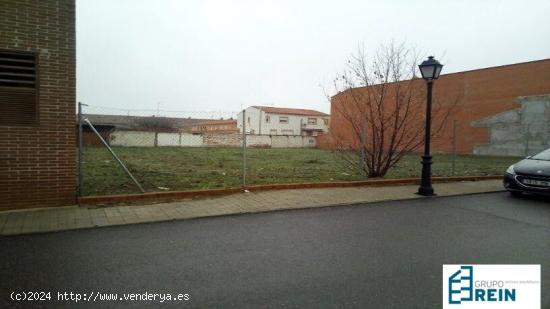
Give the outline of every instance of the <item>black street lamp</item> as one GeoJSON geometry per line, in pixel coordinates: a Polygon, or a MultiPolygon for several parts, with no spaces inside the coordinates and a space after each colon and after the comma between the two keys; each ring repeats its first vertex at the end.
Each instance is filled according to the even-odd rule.
{"type": "Polygon", "coordinates": [[[422,165],[421,184],[418,191],[418,195],[430,196],[434,195],[431,178],[431,173],[432,157],[430,153],[431,127],[432,94],[433,83],[439,76],[442,69],[443,65],[438,62],[433,56],[429,56],[427,60],[423,61],[419,66],[419,68],[423,78],[427,84],[427,103],[426,114],[425,135],[424,154],[422,157],[422,165]]]}

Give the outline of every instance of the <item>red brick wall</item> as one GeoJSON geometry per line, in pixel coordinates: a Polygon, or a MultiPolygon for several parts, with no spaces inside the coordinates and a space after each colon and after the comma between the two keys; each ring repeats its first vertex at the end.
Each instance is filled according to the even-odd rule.
{"type": "Polygon", "coordinates": [[[39,84],[39,123],[34,126],[0,126],[0,210],[69,205],[75,203],[76,170],[75,155],[75,7],[74,0],[2,0],[0,4],[0,48],[4,49],[36,52],[39,56],[38,66],[39,84]]]}
{"type": "MultiPolygon", "coordinates": [[[[453,120],[457,120],[457,149],[459,153],[471,154],[475,145],[488,143],[488,132],[486,128],[473,128],[470,122],[520,107],[516,100],[520,96],[550,94],[550,59],[530,62],[442,75],[434,84],[434,101],[444,101],[451,102],[450,98],[460,96],[461,100],[453,110],[445,126],[433,140],[432,148],[433,152],[452,152],[452,128],[453,120]]],[[[333,97],[331,103],[331,134],[341,139],[346,138],[353,139],[351,135],[346,121],[338,115],[339,104],[350,104],[350,100],[345,91],[333,97]]],[[[330,138],[326,138],[319,143],[321,148],[331,148],[330,138]]],[[[425,85],[421,85],[424,92],[425,98],[425,85]]]]}

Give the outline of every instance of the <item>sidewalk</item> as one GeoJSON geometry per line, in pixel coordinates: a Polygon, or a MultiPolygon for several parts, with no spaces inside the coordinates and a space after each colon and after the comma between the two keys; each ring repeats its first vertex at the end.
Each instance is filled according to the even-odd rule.
{"type": "MultiPolygon", "coordinates": [[[[186,219],[244,213],[264,212],[277,210],[321,207],[359,203],[366,203],[391,200],[425,198],[415,194],[419,186],[405,186],[367,187],[279,190],[259,192],[239,193],[221,197],[195,200],[190,199],[167,203],[133,206],[116,206],[108,207],[86,206],[76,206],[42,209],[0,212],[0,235],[14,235],[67,230],[139,223],[186,219]]],[[[446,196],[499,191],[503,190],[501,180],[487,180],[481,181],[442,183],[433,185],[438,196],[446,196]]]]}

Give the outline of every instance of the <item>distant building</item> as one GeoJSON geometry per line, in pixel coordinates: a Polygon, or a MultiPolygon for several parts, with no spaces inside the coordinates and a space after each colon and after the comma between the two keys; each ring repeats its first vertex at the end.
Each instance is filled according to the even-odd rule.
{"type": "Polygon", "coordinates": [[[223,119],[219,120],[210,120],[206,121],[198,122],[194,124],[190,127],[189,131],[194,134],[211,133],[232,133],[239,132],[237,125],[237,120],[233,119],[228,119],[224,120],[223,119]]]}
{"type": "MultiPolygon", "coordinates": [[[[245,110],[246,132],[251,134],[268,135],[297,135],[316,136],[328,132],[330,115],[314,110],[306,109],[286,108],[259,106],[250,106],[245,110]]],[[[243,124],[243,112],[238,114],[237,122],[237,126],[240,132],[242,132],[243,124]]]]}
{"type": "MultiPolygon", "coordinates": [[[[109,143],[111,133],[116,130],[135,131],[166,132],[172,132],[189,131],[195,124],[207,121],[206,119],[184,118],[161,117],[149,116],[104,115],[99,114],[84,114],[82,118],[88,119],[104,139],[109,143]]],[[[83,125],[83,140],[85,145],[101,145],[101,142],[85,122],[83,125]]]]}

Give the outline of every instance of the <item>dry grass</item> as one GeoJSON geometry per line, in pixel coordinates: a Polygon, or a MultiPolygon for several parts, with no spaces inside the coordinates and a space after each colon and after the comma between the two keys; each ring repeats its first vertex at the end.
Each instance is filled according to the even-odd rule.
{"type": "MultiPolygon", "coordinates": [[[[147,191],[180,190],[240,187],[242,179],[242,154],[239,148],[221,147],[217,148],[197,147],[160,147],[156,148],[134,147],[114,147],[115,151],[126,164],[129,169],[147,191]]],[[[331,151],[315,149],[253,149],[247,149],[247,184],[262,184],[358,180],[365,179],[356,172],[346,169],[342,160],[331,151]]],[[[85,149],[84,180],[84,195],[94,195],[128,193],[138,193],[137,188],[122,171],[105,148],[97,147],[89,147],[85,149]]],[[[462,155],[457,157],[455,175],[501,175],[509,165],[515,163],[519,158],[484,156],[462,155]]],[[[385,178],[417,177],[420,172],[420,155],[408,155],[395,167],[389,171],[385,178]]],[[[451,176],[452,155],[434,155],[433,176],[451,176]]]]}

